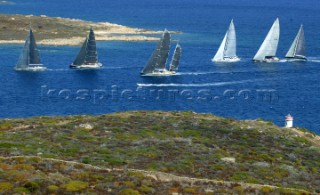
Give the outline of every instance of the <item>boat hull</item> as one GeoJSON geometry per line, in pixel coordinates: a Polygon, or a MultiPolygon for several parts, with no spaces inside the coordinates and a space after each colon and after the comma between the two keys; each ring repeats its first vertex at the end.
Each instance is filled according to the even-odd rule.
{"type": "Polygon", "coordinates": [[[225,63],[239,62],[240,60],[240,58],[236,57],[226,57],[222,59],[212,59],[212,62],[225,63]]]}
{"type": "Polygon", "coordinates": [[[75,65],[71,64],[70,67],[70,68],[75,69],[98,69],[102,67],[102,64],[100,63],[96,63],[94,64],[89,64],[75,65]]]}
{"type": "Polygon", "coordinates": [[[176,74],[176,73],[175,71],[161,70],[157,70],[159,71],[154,71],[150,73],[141,73],[141,76],[158,76],[156,77],[163,76],[171,76],[176,74]]]}
{"type": "Polygon", "coordinates": [[[297,56],[293,57],[286,57],[287,61],[307,61],[307,58],[304,56],[297,56]]]}
{"type": "Polygon", "coordinates": [[[260,62],[267,63],[278,62],[281,60],[277,57],[273,56],[274,57],[265,57],[265,59],[261,60],[254,60],[254,62],[260,62]]]}
{"type": "Polygon", "coordinates": [[[20,71],[43,71],[47,69],[43,64],[29,64],[29,66],[27,67],[21,68],[17,68],[16,66],[15,70],[20,71]]]}

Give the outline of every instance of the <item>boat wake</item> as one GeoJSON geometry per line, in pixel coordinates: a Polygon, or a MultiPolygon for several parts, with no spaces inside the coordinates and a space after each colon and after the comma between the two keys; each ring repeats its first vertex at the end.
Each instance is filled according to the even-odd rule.
{"type": "Polygon", "coordinates": [[[284,63],[289,61],[286,59],[281,59],[277,62],[274,63],[284,63]]]}
{"type": "Polygon", "coordinates": [[[46,71],[67,71],[71,69],[69,69],[46,69],[46,71]]]}
{"type": "Polygon", "coordinates": [[[212,74],[216,74],[220,72],[180,72],[175,74],[176,75],[201,75],[212,74]]]}
{"type": "Polygon", "coordinates": [[[221,82],[208,83],[194,84],[179,84],[175,83],[157,84],[151,84],[137,83],[137,86],[140,87],[203,87],[218,86],[233,85],[237,84],[250,83],[260,81],[266,80],[264,79],[253,79],[251,80],[243,80],[239,81],[221,82]]]}
{"type": "Polygon", "coordinates": [[[174,75],[199,75],[216,74],[234,74],[251,73],[255,73],[258,71],[254,70],[253,71],[251,70],[235,70],[237,71],[229,70],[231,71],[225,70],[226,71],[217,70],[219,71],[203,72],[179,72],[174,75]]]}
{"type": "Polygon", "coordinates": [[[313,62],[320,63],[320,58],[318,57],[309,57],[307,58],[308,60],[306,61],[313,62]]]}
{"type": "Polygon", "coordinates": [[[127,69],[127,67],[117,66],[104,66],[99,69],[127,69]]]}

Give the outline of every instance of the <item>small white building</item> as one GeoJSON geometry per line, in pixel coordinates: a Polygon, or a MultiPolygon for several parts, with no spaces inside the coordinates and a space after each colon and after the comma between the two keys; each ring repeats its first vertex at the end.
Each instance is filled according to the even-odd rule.
{"type": "Polygon", "coordinates": [[[285,118],[285,127],[288,128],[292,128],[293,126],[293,118],[289,113],[285,118]]]}

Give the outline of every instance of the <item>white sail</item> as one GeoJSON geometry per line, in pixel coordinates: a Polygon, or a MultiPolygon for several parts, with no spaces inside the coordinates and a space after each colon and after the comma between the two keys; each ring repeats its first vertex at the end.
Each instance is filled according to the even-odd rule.
{"type": "Polygon", "coordinates": [[[228,32],[227,31],[228,35],[227,33],[227,38],[224,51],[225,51],[224,54],[225,57],[235,57],[236,55],[236,36],[234,24],[232,19],[231,21],[228,32]]]}
{"type": "Polygon", "coordinates": [[[304,34],[303,25],[301,25],[297,35],[296,36],[290,48],[285,57],[288,58],[294,58],[298,56],[298,58],[305,58],[305,43],[304,34]]]}
{"type": "Polygon", "coordinates": [[[222,41],[218,50],[213,59],[213,61],[222,61],[224,58],[224,54],[225,46],[227,38],[227,36],[228,32],[227,32],[224,37],[223,41],[222,41]]]}
{"type": "Polygon", "coordinates": [[[229,26],[229,28],[224,37],[217,52],[212,60],[213,61],[223,61],[226,59],[224,58],[238,59],[236,55],[236,34],[234,24],[232,19],[231,22],[229,26]]]}
{"type": "Polygon", "coordinates": [[[253,60],[259,61],[263,61],[267,58],[265,57],[275,57],[278,45],[280,32],[279,19],[277,18],[273,24],[266,37],[264,41],[260,47],[258,51],[254,57],[253,60]]]}

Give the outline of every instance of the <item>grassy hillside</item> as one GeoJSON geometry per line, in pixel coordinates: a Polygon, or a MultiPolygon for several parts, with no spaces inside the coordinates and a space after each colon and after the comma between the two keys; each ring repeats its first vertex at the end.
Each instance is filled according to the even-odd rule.
{"type": "Polygon", "coordinates": [[[0,161],[0,191],[12,192],[20,190],[30,192],[35,188],[33,192],[48,193],[51,189],[53,193],[71,192],[107,192],[117,194],[125,190],[143,194],[179,192],[185,194],[235,193],[240,194],[270,193],[277,194],[308,194],[320,192],[320,144],[319,137],[303,129],[288,129],[280,128],[271,123],[259,120],[249,121],[241,121],[217,117],[212,115],[189,112],[150,112],[139,111],[109,114],[100,116],[39,117],[26,119],[9,119],[0,121],[0,156],[4,157],[0,161]],[[54,179],[54,174],[58,174],[61,179],[54,179]],[[69,187],[75,185],[77,190],[73,191],[69,187]],[[201,178],[193,180],[184,177],[201,178]]]}

